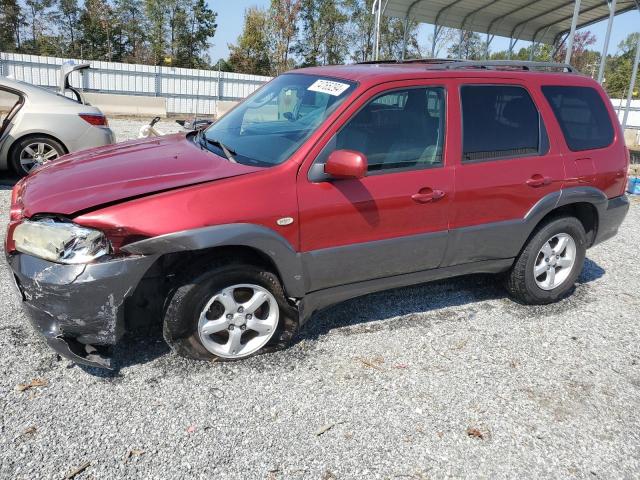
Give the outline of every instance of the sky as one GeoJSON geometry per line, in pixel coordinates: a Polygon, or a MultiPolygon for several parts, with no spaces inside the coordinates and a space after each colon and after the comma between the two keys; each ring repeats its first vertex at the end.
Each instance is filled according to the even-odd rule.
{"type": "MultiPolygon", "coordinates": [[[[221,58],[228,58],[228,43],[235,43],[242,30],[244,13],[245,9],[252,6],[269,7],[270,0],[208,0],[209,6],[218,13],[217,21],[218,27],[210,53],[211,57],[214,62],[221,58]]],[[[640,30],[640,12],[632,11],[615,17],[609,48],[609,53],[615,53],[618,43],[623,40],[630,33],[640,30]]],[[[597,39],[596,44],[589,48],[601,51],[606,31],[606,20],[586,28],[595,34],[597,39]]],[[[508,48],[508,39],[496,36],[491,45],[491,51],[505,50],[508,48]]],[[[420,29],[419,40],[421,45],[427,45],[429,36],[433,32],[433,27],[425,25],[420,29]]],[[[514,51],[527,46],[530,42],[520,41],[516,44],[514,51]]]]}

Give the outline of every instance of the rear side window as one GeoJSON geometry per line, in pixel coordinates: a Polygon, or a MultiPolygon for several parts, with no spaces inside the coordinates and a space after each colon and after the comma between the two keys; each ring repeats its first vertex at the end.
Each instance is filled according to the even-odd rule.
{"type": "Polygon", "coordinates": [[[588,87],[564,86],[543,86],[542,91],[550,104],[560,125],[569,148],[573,151],[589,150],[606,147],[612,143],[614,135],[614,130],[609,115],[601,97],[595,89],[588,87]]]}
{"type": "Polygon", "coordinates": [[[536,107],[528,92],[523,87],[504,85],[464,85],[461,89],[463,124],[463,162],[491,160],[545,154],[548,144],[546,134],[536,107]]]}

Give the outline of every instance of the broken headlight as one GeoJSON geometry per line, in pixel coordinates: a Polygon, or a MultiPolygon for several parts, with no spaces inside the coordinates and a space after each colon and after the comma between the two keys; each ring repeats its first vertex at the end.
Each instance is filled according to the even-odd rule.
{"type": "Polygon", "coordinates": [[[32,255],[55,262],[66,264],[80,264],[90,262],[109,252],[110,246],[106,236],[100,231],[80,226],[73,223],[49,218],[35,221],[27,220],[19,224],[13,232],[13,238],[16,250],[20,252],[32,255]]]}

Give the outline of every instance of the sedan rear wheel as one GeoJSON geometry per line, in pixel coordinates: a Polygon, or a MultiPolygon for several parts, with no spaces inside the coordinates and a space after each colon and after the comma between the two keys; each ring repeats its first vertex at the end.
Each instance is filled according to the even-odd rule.
{"type": "Polygon", "coordinates": [[[20,176],[24,176],[28,174],[35,168],[55,159],[65,154],[63,147],[55,140],[45,137],[32,137],[23,140],[14,148],[11,162],[14,169],[20,176]]]}

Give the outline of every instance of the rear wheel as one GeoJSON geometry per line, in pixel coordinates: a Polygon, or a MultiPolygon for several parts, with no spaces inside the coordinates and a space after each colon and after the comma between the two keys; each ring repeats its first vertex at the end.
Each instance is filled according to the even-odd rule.
{"type": "Polygon", "coordinates": [[[554,302],[565,296],[574,286],[576,280],[582,270],[586,251],[586,236],[584,228],[580,221],[573,217],[562,217],[551,221],[537,230],[531,238],[517,259],[507,278],[506,286],[511,295],[521,302],[528,304],[546,304],[554,302]]]}
{"type": "Polygon", "coordinates": [[[277,276],[270,272],[250,265],[233,264],[215,268],[205,273],[193,276],[177,289],[170,299],[165,313],[164,336],[173,349],[182,356],[204,360],[218,359],[233,360],[244,358],[285,346],[293,335],[297,324],[295,309],[288,304],[277,276]]]}
{"type": "Polygon", "coordinates": [[[11,164],[14,170],[18,175],[23,176],[27,175],[32,169],[49,161],[54,160],[61,156],[65,153],[63,146],[58,142],[48,137],[28,137],[18,142],[12,149],[11,164]]]}

